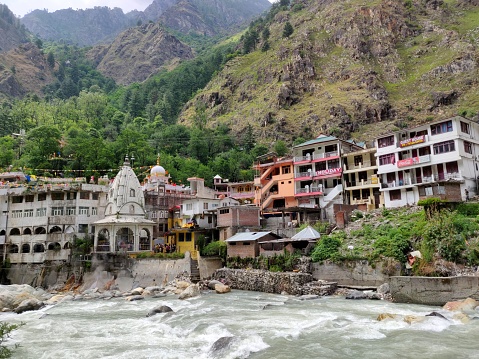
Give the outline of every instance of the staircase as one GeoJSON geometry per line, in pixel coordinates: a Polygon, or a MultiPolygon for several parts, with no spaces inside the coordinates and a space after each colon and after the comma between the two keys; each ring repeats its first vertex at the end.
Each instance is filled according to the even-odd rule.
{"type": "Polygon", "coordinates": [[[199,269],[198,262],[197,260],[191,259],[190,262],[190,278],[191,282],[196,283],[200,281],[200,273],[199,269]]]}

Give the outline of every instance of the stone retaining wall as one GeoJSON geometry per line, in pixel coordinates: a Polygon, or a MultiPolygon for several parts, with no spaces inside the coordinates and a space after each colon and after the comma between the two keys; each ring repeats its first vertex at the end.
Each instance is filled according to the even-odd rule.
{"type": "Polygon", "coordinates": [[[273,272],[258,270],[248,270],[223,268],[216,271],[213,278],[219,280],[228,284],[231,288],[243,290],[255,291],[280,294],[283,292],[294,295],[300,295],[304,294],[303,287],[314,280],[313,276],[311,274],[290,272],[273,272]]]}
{"type": "Polygon", "coordinates": [[[340,264],[331,263],[326,261],[322,263],[312,263],[312,273],[314,278],[317,279],[337,282],[339,285],[362,286],[378,286],[389,281],[389,275],[400,275],[401,264],[394,262],[378,262],[373,266],[368,263],[368,261],[363,260],[361,261],[356,261],[344,262],[340,264]]]}
{"type": "Polygon", "coordinates": [[[398,276],[390,278],[390,290],[394,301],[404,303],[411,303],[442,306],[447,302],[465,299],[469,297],[479,300],[479,277],[473,276],[445,277],[415,277],[398,276]]]}

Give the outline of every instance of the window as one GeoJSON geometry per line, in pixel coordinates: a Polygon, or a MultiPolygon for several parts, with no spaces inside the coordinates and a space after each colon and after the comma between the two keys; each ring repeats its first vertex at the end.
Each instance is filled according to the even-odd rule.
{"type": "Polygon", "coordinates": [[[92,207],[91,210],[91,214],[94,216],[96,216],[98,213],[97,207],[92,207]]]}
{"type": "Polygon", "coordinates": [[[437,189],[437,194],[444,195],[446,194],[445,187],[443,184],[442,186],[438,186],[436,187],[437,189]]]}
{"type": "Polygon", "coordinates": [[[466,123],[462,121],[460,122],[461,132],[465,133],[470,134],[470,127],[469,123],[466,123]]]}
{"type": "Polygon", "coordinates": [[[192,210],[192,203],[188,203],[187,202],[186,207],[187,212],[188,210],[192,210]]]}
{"type": "Polygon", "coordinates": [[[380,148],[387,147],[393,145],[394,145],[394,135],[390,135],[390,136],[383,138],[378,139],[378,147],[380,148]]]}
{"type": "Polygon", "coordinates": [[[47,209],[45,208],[37,208],[36,211],[36,217],[41,217],[46,216],[47,209]]]}
{"type": "Polygon", "coordinates": [[[229,213],[229,209],[220,209],[220,214],[228,214],[229,213]]]}
{"type": "Polygon", "coordinates": [[[464,141],[464,151],[467,153],[472,154],[472,144],[470,142],[464,141]]]}
{"type": "Polygon", "coordinates": [[[356,166],[360,166],[358,165],[362,164],[363,160],[363,157],[361,156],[354,156],[354,165],[356,166]]]}
{"type": "Polygon", "coordinates": [[[99,198],[99,193],[92,193],[92,199],[94,200],[98,200],[99,198]]]}
{"type": "Polygon", "coordinates": [[[291,171],[290,166],[283,166],[282,169],[282,173],[285,174],[289,174],[291,171]]]}
{"type": "Polygon", "coordinates": [[[157,213],[158,212],[154,211],[150,213],[150,218],[155,219],[157,218],[157,213]]]}
{"type": "Polygon", "coordinates": [[[64,200],[64,193],[62,192],[53,192],[51,195],[52,200],[64,200]]]}
{"type": "Polygon", "coordinates": [[[67,207],[66,211],[66,215],[75,215],[76,213],[76,208],[74,207],[67,207]]]}
{"type": "Polygon", "coordinates": [[[76,192],[67,192],[67,200],[75,200],[76,198],[76,192]]]}
{"type": "Polygon", "coordinates": [[[455,147],[454,142],[452,139],[451,141],[447,141],[436,144],[433,147],[434,154],[438,154],[450,152],[455,151],[455,147]]]}
{"type": "Polygon", "coordinates": [[[390,200],[393,201],[397,200],[401,200],[401,191],[399,190],[393,190],[389,192],[390,200]]]}
{"type": "Polygon", "coordinates": [[[207,210],[208,208],[208,203],[203,203],[203,209],[207,210]]]}
{"type": "Polygon", "coordinates": [[[64,208],[62,207],[52,207],[51,215],[54,216],[60,216],[64,215],[64,208]]]}
{"type": "Polygon", "coordinates": [[[34,200],[34,195],[26,195],[25,198],[25,202],[33,202],[34,200]]]}
{"type": "Polygon", "coordinates": [[[79,233],[88,233],[88,224],[79,224],[79,228],[78,229],[79,233]]]}
{"type": "Polygon", "coordinates": [[[434,135],[435,135],[448,132],[452,132],[453,128],[452,124],[452,120],[450,120],[444,122],[432,125],[431,126],[431,134],[434,135]]]}
{"type": "Polygon", "coordinates": [[[243,242],[244,247],[245,246],[248,245],[248,246],[252,244],[249,242],[243,242]]]}
{"type": "Polygon", "coordinates": [[[395,164],[395,155],[393,154],[388,154],[380,156],[379,157],[379,165],[395,164]]]}
{"type": "Polygon", "coordinates": [[[27,218],[35,216],[33,214],[33,209],[28,209],[24,211],[23,216],[23,217],[27,217],[27,218]]]}
{"type": "Polygon", "coordinates": [[[22,216],[22,210],[13,210],[12,213],[12,218],[21,218],[22,216]]]}
{"type": "Polygon", "coordinates": [[[332,160],[328,161],[328,169],[339,168],[340,166],[340,164],[339,159],[334,159],[336,160],[332,160]]]}
{"type": "Polygon", "coordinates": [[[89,194],[90,196],[90,193],[88,192],[80,192],[80,199],[82,199],[89,200],[90,198],[89,194]]]}
{"type": "Polygon", "coordinates": [[[38,201],[45,201],[46,199],[46,193],[39,193],[38,196],[38,201]]]}
{"type": "Polygon", "coordinates": [[[79,207],[79,215],[89,215],[89,207],[79,207]]]}
{"type": "Polygon", "coordinates": [[[188,232],[187,231],[185,241],[187,242],[191,242],[192,238],[192,233],[188,232]]]}
{"type": "Polygon", "coordinates": [[[12,199],[12,203],[22,203],[23,201],[23,196],[13,196],[12,199]]]}
{"type": "Polygon", "coordinates": [[[135,197],[135,190],[134,189],[130,189],[130,197],[135,197]]]}

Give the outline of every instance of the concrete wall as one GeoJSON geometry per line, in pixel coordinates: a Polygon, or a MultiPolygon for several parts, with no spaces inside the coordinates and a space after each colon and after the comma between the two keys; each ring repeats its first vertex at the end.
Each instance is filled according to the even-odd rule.
{"type": "Polygon", "coordinates": [[[363,286],[378,286],[389,281],[389,275],[396,275],[400,274],[400,264],[395,262],[379,262],[372,266],[366,261],[352,261],[339,264],[329,262],[317,263],[313,263],[313,278],[318,279],[337,282],[340,285],[363,286]]]}
{"type": "Polygon", "coordinates": [[[430,305],[437,305],[441,306],[450,301],[461,300],[470,297],[479,300],[479,277],[473,276],[449,277],[413,277],[397,276],[390,278],[390,288],[393,298],[396,302],[407,303],[412,303],[430,305]]]}
{"type": "Polygon", "coordinates": [[[221,258],[217,257],[212,258],[210,257],[200,257],[199,255],[198,260],[198,264],[200,272],[200,279],[202,279],[211,278],[216,270],[222,268],[223,264],[221,258]]]}

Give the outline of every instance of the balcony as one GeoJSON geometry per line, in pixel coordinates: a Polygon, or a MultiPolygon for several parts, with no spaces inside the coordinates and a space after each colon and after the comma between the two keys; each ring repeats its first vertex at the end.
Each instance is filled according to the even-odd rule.
{"type": "Polygon", "coordinates": [[[359,188],[366,187],[379,187],[379,181],[376,177],[376,179],[363,180],[357,181],[347,182],[346,185],[345,189],[349,190],[354,189],[355,189],[355,187],[359,188]]]}
{"type": "Polygon", "coordinates": [[[398,168],[408,167],[424,163],[427,163],[431,161],[431,155],[421,155],[423,156],[419,156],[407,158],[400,160],[396,163],[398,168]]]}
{"type": "Polygon", "coordinates": [[[314,173],[310,171],[308,172],[303,172],[295,173],[294,176],[295,180],[306,179],[308,180],[312,178],[313,174],[314,173]]]}
{"type": "Polygon", "coordinates": [[[460,172],[454,172],[450,173],[433,174],[429,176],[416,177],[395,181],[386,182],[381,183],[381,189],[390,189],[392,188],[397,189],[403,187],[433,183],[441,182],[446,181],[456,181],[460,182],[464,181],[464,180],[460,172]]]}
{"type": "Polygon", "coordinates": [[[351,171],[364,169],[370,167],[376,167],[377,165],[372,163],[371,161],[363,161],[365,162],[351,165],[344,165],[344,170],[347,171],[351,171]]]}
{"type": "Polygon", "coordinates": [[[297,189],[295,195],[298,196],[318,195],[322,195],[323,194],[323,190],[322,186],[318,186],[316,187],[309,187],[301,188],[297,189]]]}
{"type": "Polygon", "coordinates": [[[333,157],[339,157],[340,155],[338,151],[332,151],[334,152],[329,152],[323,153],[313,154],[313,160],[318,160],[325,159],[333,157]]]}

